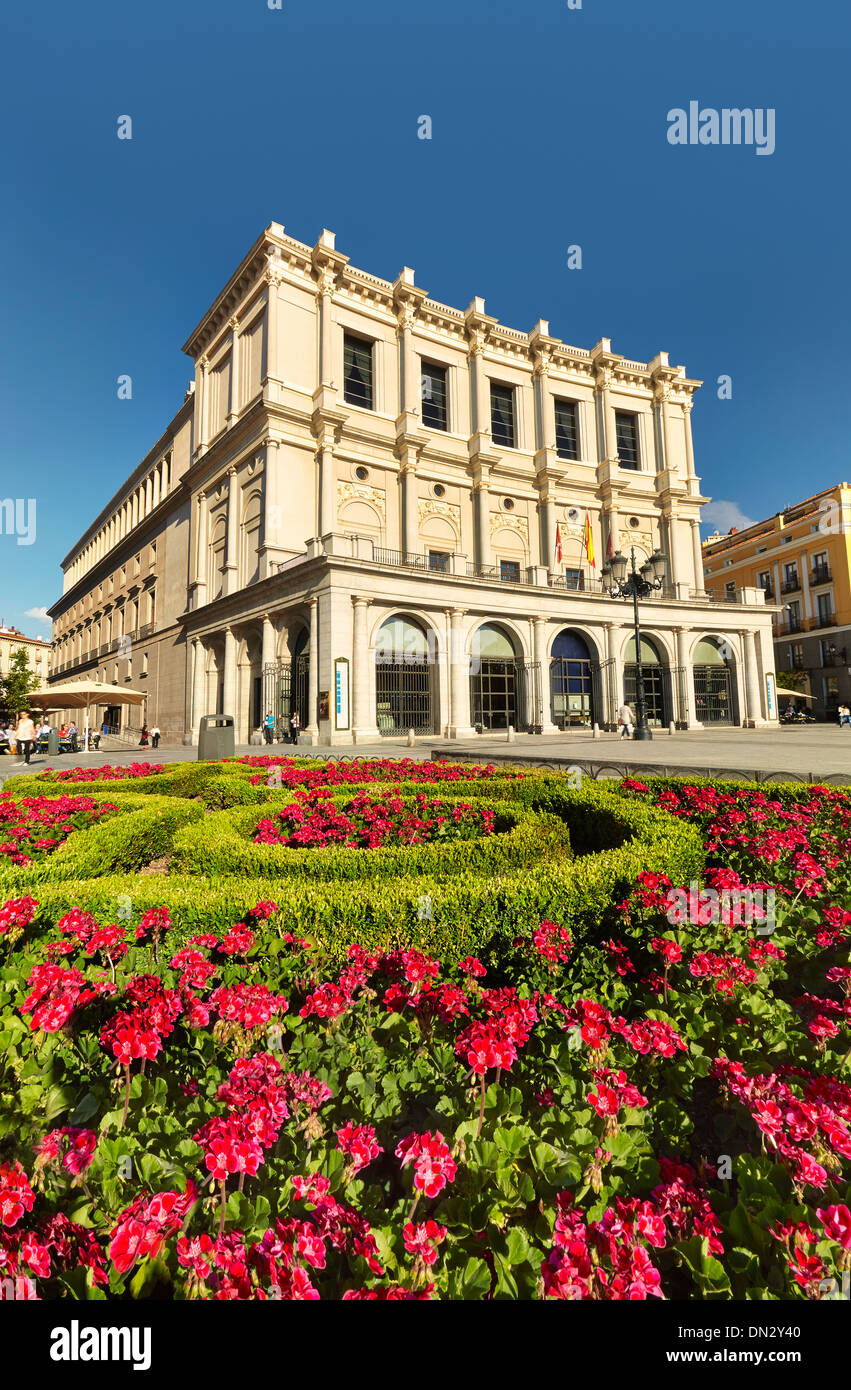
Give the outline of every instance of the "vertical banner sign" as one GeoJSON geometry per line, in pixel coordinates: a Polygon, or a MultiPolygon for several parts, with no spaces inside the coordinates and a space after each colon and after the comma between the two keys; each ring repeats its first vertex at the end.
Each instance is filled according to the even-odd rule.
{"type": "Polygon", "coordinates": [[[772,719],[776,718],[776,685],[774,673],[768,672],[765,676],[766,698],[766,715],[768,719],[772,719]]]}
{"type": "Polygon", "coordinates": [[[347,658],[340,658],[335,660],[334,684],[335,688],[335,729],[340,730],[348,730],[350,726],[349,707],[349,662],[347,658]]]}

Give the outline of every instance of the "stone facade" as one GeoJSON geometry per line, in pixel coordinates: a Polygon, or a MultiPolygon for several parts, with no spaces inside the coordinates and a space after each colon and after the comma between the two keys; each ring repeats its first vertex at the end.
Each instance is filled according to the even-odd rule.
{"type": "Polygon", "coordinates": [[[802,692],[811,698],[796,703],[805,705],[819,718],[834,719],[839,703],[851,704],[851,487],[844,481],[751,526],[704,542],[704,566],[708,588],[717,598],[736,597],[742,588],[762,588],[771,607],[778,686],[798,686],[789,674],[803,673],[802,692]]]}
{"type": "Polygon", "coordinates": [[[604,338],[591,351],[567,346],[540,320],[530,333],[504,328],[474,299],[465,312],[431,301],[406,266],[393,283],[354,269],[326,230],[313,248],[294,240],[273,222],[259,238],[183,347],[195,364],[195,383],[166,433],[65,559],[63,596],[53,607],[56,680],[80,671],[150,691],[141,716],[171,737],[194,741],[202,714],[233,713],[243,743],[270,707],[281,725],[298,709],[309,741],[347,744],[413,728],[450,738],[507,725],[544,731],[579,723],[613,726],[624,689],[634,690],[632,603],[611,597],[599,576],[606,553],[633,550],[638,565],[659,549],[669,564],[664,588],[641,604],[644,661],[655,723],[697,727],[708,721],[767,726],[776,718],[770,612],[756,587],[742,589],[734,603],[713,603],[704,591],[699,524],[702,497],[693,454],[690,416],[697,383],[660,351],[649,364],[622,358],[604,338]]]}

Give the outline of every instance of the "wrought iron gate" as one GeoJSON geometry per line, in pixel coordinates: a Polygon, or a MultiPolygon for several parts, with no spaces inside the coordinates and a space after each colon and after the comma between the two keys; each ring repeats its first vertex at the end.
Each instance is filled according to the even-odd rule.
{"type": "Polygon", "coordinates": [[[562,730],[577,726],[590,726],[597,720],[598,696],[594,678],[594,668],[596,664],[585,658],[557,657],[550,661],[550,691],[553,722],[562,730]]]}
{"type": "MultiPolygon", "coordinates": [[[[672,710],[671,672],[668,666],[654,663],[642,664],[642,671],[648,724],[655,727],[666,727],[673,717],[672,710]]],[[[626,699],[637,716],[637,667],[633,662],[624,667],[624,686],[626,699]]]]}
{"type": "Polygon", "coordinates": [[[735,712],[731,673],[728,665],[714,664],[710,665],[695,666],[694,671],[696,718],[702,723],[712,725],[729,725],[735,723],[735,712]]]}
{"type": "Polygon", "coordinates": [[[416,734],[425,735],[434,733],[433,698],[433,674],[436,668],[424,658],[416,660],[401,653],[397,656],[386,654],[376,661],[376,720],[379,733],[386,737],[397,736],[411,730],[416,734]]]}
{"type": "Polygon", "coordinates": [[[671,673],[673,686],[676,692],[676,709],[674,715],[676,726],[681,729],[687,728],[690,721],[688,667],[679,666],[672,668],[671,673]]]}
{"type": "Polygon", "coordinates": [[[597,722],[602,728],[614,730],[617,726],[617,712],[620,702],[616,684],[616,662],[614,658],[609,658],[602,662],[591,662],[593,702],[593,722],[597,722]]]}
{"type": "Polygon", "coordinates": [[[471,670],[471,708],[473,725],[481,731],[506,729],[510,727],[527,730],[537,724],[534,716],[536,700],[542,702],[540,663],[527,663],[520,659],[479,658],[476,669],[471,670]]]}
{"type": "Polygon", "coordinates": [[[267,663],[263,670],[262,719],[270,709],[275,717],[275,737],[277,741],[288,741],[290,736],[290,720],[293,713],[297,710],[303,729],[309,723],[308,707],[309,657],[305,654],[296,658],[295,662],[267,663]]]}

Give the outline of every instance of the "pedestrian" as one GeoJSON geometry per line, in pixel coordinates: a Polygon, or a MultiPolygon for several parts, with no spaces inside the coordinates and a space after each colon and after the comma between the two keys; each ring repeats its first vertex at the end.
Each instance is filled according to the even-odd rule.
{"type": "Polygon", "coordinates": [[[838,708],[838,720],[840,728],[844,726],[851,728],[851,710],[847,704],[841,704],[838,708]]]}
{"type": "Polygon", "coordinates": [[[18,751],[23,753],[24,764],[29,764],[36,733],[34,723],[26,710],[21,712],[16,729],[16,741],[18,751]]]}
{"type": "Polygon", "coordinates": [[[630,704],[625,700],[618,710],[618,722],[620,729],[620,737],[632,738],[634,720],[632,710],[630,704]]]}
{"type": "Polygon", "coordinates": [[[159,726],[155,724],[150,730],[151,738],[151,744],[154,750],[158,748],[161,734],[159,726]]]}
{"type": "Polygon", "coordinates": [[[148,747],[148,738],[149,732],[147,726],[143,724],[138,747],[148,747]]]}
{"type": "Polygon", "coordinates": [[[273,714],[269,709],[265,718],[263,728],[264,737],[266,744],[271,745],[273,740],[275,722],[273,714]]]}
{"type": "Polygon", "coordinates": [[[299,734],[301,727],[300,717],[297,710],[293,712],[290,720],[291,732],[291,741],[294,745],[298,745],[299,734]]]}

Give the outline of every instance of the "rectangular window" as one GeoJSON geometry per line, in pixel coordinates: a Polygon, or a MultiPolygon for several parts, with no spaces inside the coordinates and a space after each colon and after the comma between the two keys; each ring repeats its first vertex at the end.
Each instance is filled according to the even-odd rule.
{"type": "Polygon", "coordinates": [[[556,443],[558,456],[573,460],[579,460],[578,425],[577,406],[575,402],[563,400],[555,400],[555,407],[556,443]]]}
{"type": "Polygon", "coordinates": [[[729,581],[725,583],[725,600],[735,602],[736,598],[737,587],[735,581],[729,581]]]}
{"type": "Polygon", "coordinates": [[[757,578],[758,586],[770,594],[771,590],[771,577],[769,571],[764,571],[759,573],[757,578]]]}
{"type": "Polygon", "coordinates": [[[565,587],[570,590],[574,590],[579,591],[584,590],[584,577],[582,569],[565,569],[565,587]]]}
{"type": "Polygon", "coordinates": [[[799,581],[798,576],[797,563],[786,563],[784,566],[784,585],[793,588],[797,588],[799,581]]]}
{"type": "Polygon", "coordinates": [[[520,578],[520,565],[518,561],[500,560],[500,579],[504,582],[519,582],[520,578]]]}
{"type": "Polygon", "coordinates": [[[374,344],[345,333],[344,338],[344,396],[347,403],[357,405],[367,409],[373,409],[373,352],[374,344]]]}
{"type": "Polygon", "coordinates": [[[491,383],[490,391],[491,399],[491,432],[494,443],[505,447],[514,448],[516,439],[515,424],[514,389],[510,387],[491,383]]]}
{"type": "Polygon", "coordinates": [[[630,412],[615,411],[617,452],[619,465],[623,469],[638,470],[640,466],[638,435],[638,424],[636,415],[630,412]]]}
{"type": "Polygon", "coordinates": [[[788,605],[788,626],[790,631],[796,631],[800,630],[801,624],[801,605],[799,601],[795,601],[788,605]]]}
{"type": "Polygon", "coordinates": [[[423,423],[426,427],[444,431],[448,431],[447,388],[447,368],[423,361],[421,365],[421,406],[423,423]]]}
{"type": "Polygon", "coordinates": [[[429,566],[429,570],[445,573],[449,573],[450,561],[450,556],[449,552],[445,552],[433,550],[429,550],[428,554],[429,566]]]}
{"type": "Polygon", "coordinates": [[[789,646],[789,669],[803,669],[803,648],[801,644],[796,643],[789,646]]]}
{"type": "Polygon", "coordinates": [[[832,598],[830,594],[819,594],[817,597],[817,613],[819,625],[824,626],[829,625],[832,621],[833,616],[832,605],[832,598]]]}

